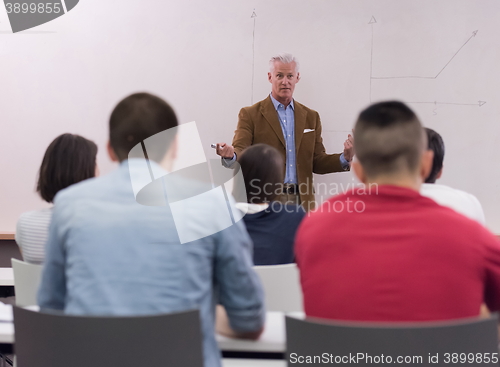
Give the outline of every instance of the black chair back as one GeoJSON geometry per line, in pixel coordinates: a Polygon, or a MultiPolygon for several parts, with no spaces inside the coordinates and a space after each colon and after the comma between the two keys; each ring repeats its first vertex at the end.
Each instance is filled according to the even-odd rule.
{"type": "Polygon", "coordinates": [[[15,348],[17,367],[134,367],[140,365],[151,367],[179,366],[188,367],[203,367],[203,362],[199,310],[152,316],[126,317],[70,316],[59,313],[34,312],[14,306],[15,348]]]}
{"type": "Polygon", "coordinates": [[[308,366],[323,365],[327,359],[334,365],[352,364],[363,365],[396,364],[402,366],[442,366],[462,364],[469,366],[498,366],[499,361],[497,328],[498,318],[496,314],[486,319],[470,319],[439,322],[386,324],[335,322],[319,319],[302,320],[286,316],[287,354],[288,366],[308,366]],[[304,356],[318,356],[312,364],[307,362],[304,356]]]}

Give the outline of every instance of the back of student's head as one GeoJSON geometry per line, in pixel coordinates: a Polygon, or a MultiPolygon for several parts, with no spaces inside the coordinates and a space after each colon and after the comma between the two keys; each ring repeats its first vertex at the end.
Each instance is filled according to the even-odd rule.
{"type": "Polygon", "coordinates": [[[414,112],[406,105],[397,101],[388,101],[371,105],[361,112],[355,127],[354,136],[356,155],[364,170],[367,177],[372,179],[381,176],[388,176],[406,174],[411,174],[417,171],[422,154],[425,148],[425,138],[421,124],[414,112]]]}
{"type": "MultiPolygon", "coordinates": [[[[120,162],[127,159],[132,148],[150,137],[158,133],[177,126],[178,124],[175,113],[168,103],[156,96],[148,93],[137,93],[124,98],[114,109],[111,114],[109,123],[110,135],[110,144],[120,162]]],[[[147,147],[147,154],[149,159],[156,161],[161,161],[168,149],[174,138],[175,134],[165,134],[166,140],[160,144],[156,143],[147,147]]]]}
{"type": "Polygon", "coordinates": [[[425,128],[426,133],[428,142],[428,149],[434,151],[433,163],[432,167],[431,172],[424,182],[428,183],[435,183],[442,169],[445,151],[445,148],[443,140],[439,133],[429,128],[425,128]]]}
{"type": "Polygon", "coordinates": [[[248,203],[259,203],[270,202],[276,199],[279,195],[284,178],[283,169],[284,161],[282,156],[277,149],[266,144],[255,144],[245,149],[240,155],[238,161],[241,167],[243,177],[247,196],[248,203]]]}
{"type": "Polygon", "coordinates": [[[39,172],[39,176],[37,186],[37,190],[42,198],[49,203],[52,202],[57,192],[71,185],[95,176],[96,168],[97,145],[93,142],[78,135],[68,134],[63,134],[54,139],[45,152],[39,172]]]}

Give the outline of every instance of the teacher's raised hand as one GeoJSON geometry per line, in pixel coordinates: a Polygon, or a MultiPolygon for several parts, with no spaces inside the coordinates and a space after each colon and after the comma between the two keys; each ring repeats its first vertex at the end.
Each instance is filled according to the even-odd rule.
{"type": "Polygon", "coordinates": [[[234,157],[234,149],[232,145],[229,145],[225,143],[217,143],[216,149],[216,153],[221,157],[230,159],[234,157]]]}

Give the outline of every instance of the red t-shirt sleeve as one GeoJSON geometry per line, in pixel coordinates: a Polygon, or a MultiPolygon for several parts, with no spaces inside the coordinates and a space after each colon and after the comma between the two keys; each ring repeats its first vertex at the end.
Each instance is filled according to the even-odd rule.
{"type": "Polygon", "coordinates": [[[492,237],[486,243],[485,262],[486,260],[486,274],[484,296],[485,302],[490,311],[500,311],[500,241],[490,235],[492,237]]]}

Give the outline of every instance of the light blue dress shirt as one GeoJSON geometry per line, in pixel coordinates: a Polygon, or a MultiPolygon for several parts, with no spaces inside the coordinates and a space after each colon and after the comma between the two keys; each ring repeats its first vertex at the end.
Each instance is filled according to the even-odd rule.
{"type": "MultiPolygon", "coordinates": [[[[256,331],[262,327],[265,314],[261,284],[253,269],[251,241],[241,221],[215,234],[181,245],[170,206],[146,206],[138,204],[135,199],[129,172],[136,169],[140,162],[132,160],[122,162],[119,168],[107,175],[79,183],[59,192],[56,197],[46,250],[46,259],[37,300],[41,308],[63,310],[68,314],[83,315],[149,315],[195,309],[200,310],[205,367],[220,367],[220,355],[214,333],[214,307],[217,302],[225,306],[232,328],[241,331],[256,331]]],[[[210,226],[220,220],[213,213],[213,203],[208,200],[191,202],[186,205],[187,219],[194,230],[199,226],[210,226]]],[[[162,168],[151,162],[155,171],[162,168]]]]}
{"type": "Polygon", "coordinates": [[[295,133],[294,129],[295,125],[294,114],[294,103],[293,99],[287,107],[278,101],[270,93],[270,97],[275,108],[276,109],[286,144],[286,167],[284,184],[298,184],[296,169],[296,161],[295,138],[295,133]]]}
{"type": "MultiPolygon", "coordinates": [[[[294,107],[294,103],[293,99],[287,107],[286,107],[274,98],[271,92],[270,97],[272,102],[277,112],[286,145],[286,169],[284,183],[287,184],[298,184],[296,165],[295,133],[294,107]]],[[[349,169],[350,163],[345,158],[343,152],[340,156],[340,163],[344,169],[349,169]]],[[[235,153],[232,159],[222,158],[223,162],[226,167],[231,167],[232,163],[237,160],[236,154],[235,153]]]]}

